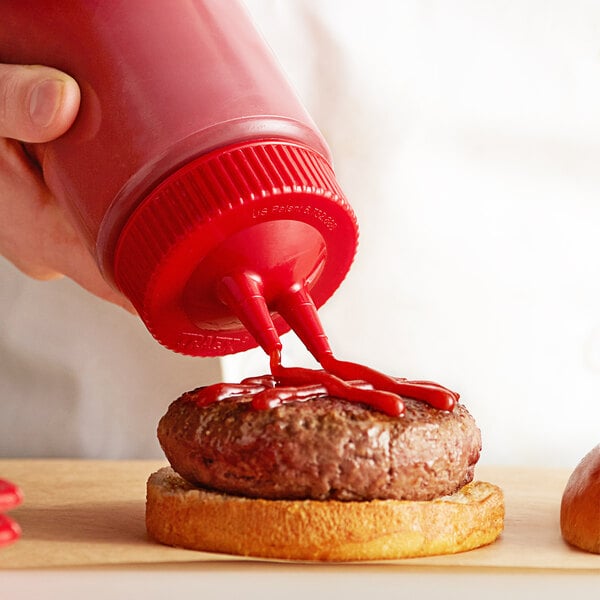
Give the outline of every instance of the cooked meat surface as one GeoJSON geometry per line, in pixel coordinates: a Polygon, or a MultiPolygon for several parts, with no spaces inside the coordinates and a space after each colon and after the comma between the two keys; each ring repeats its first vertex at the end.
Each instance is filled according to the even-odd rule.
{"type": "Polygon", "coordinates": [[[473,418],[461,403],[452,412],[439,411],[421,402],[406,399],[406,414],[402,417],[391,417],[362,405],[329,397],[289,403],[265,411],[252,408],[249,398],[230,398],[201,408],[193,400],[198,391],[192,391],[173,402],[158,424],[158,438],[167,458],[175,470],[191,483],[231,494],[274,499],[319,499],[356,500],[387,499],[427,500],[454,492],[472,479],[475,465],[479,458],[481,446],[480,432],[473,418]]]}

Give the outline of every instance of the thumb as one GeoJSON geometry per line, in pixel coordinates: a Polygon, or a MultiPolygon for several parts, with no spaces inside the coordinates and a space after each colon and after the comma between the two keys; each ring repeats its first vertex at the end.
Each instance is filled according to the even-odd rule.
{"type": "Polygon", "coordinates": [[[60,136],[70,127],[76,117],[79,106],[80,94],[78,85],[71,77],[53,68],[42,66],[29,66],[0,64],[0,137],[12,138],[24,142],[45,142],[60,136]]]}

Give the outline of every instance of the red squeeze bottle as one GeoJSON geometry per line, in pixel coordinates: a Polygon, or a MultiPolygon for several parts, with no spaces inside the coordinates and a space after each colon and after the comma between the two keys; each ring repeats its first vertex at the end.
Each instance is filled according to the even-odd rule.
{"type": "Polygon", "coordinates": [[[214,356],[238,352],[260,344],[269,354],[281,347],[278,336],[290,327],[277,309],[294,317],[295,303],[309,299],[313,321],[303,323],[302,339],[320,352],[328,348],[315,311],[336,290],[350,268],[357,245],[357,221],[336,180],[327,145],[281,71],[244,7],[236,0],[133,0],[49,2],[42,0],[3,0],[0,22],[0,62],[47,65],[65,71],[77,80],[81,89],[81,108],[73,127],[58,140],[27,148],[38,161],[51,190],[65,208],[107,280],[129,298],[155,339],[172,350],[191,355],[214,356]]]}

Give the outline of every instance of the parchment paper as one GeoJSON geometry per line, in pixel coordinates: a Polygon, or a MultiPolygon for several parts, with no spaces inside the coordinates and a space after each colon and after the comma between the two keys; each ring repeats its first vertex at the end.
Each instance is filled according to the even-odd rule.
{"type": "MultiPolygon", "coordinates": [[[[0,568],[24,568],[153,564],[253,560],[235,556],[195,552],[163,546],[150,541],[146,535],[144,522],[145,484],[148,475],[166,463],[151,461],[12,460],[0,460],[0,478],[8,479],[20,485],[25,495],[25,503],[10,513],[22,526],[24,536],[18,543],[0,550],[0,568]]],[[[550,470],[479,467],[475,478],[493,482],[504,489],[506,504],[505,530],[500,539],[492,545],[462,554],[384,562],[388,564],[475,568],[600,570],[600,556],[579,551],[566,545],[560,536],[559,521],[560,500],[569,472],[562,470],[550,470]]]]}

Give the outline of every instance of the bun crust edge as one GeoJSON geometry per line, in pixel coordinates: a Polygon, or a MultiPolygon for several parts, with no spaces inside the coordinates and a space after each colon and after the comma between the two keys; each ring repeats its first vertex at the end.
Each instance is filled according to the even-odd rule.
{"type": "Polygon", "coordinates": [[[588,453],[580,462],[572,473],[565,487],[561,503],[560,518],[560,525],[563,538],[572,545],[589,552],[600,554],[600,443],[588,453]]]}
{"type": "Polygon", "coordinates": [[[430,501],[377,500],[361,502],[253,499],[223,494],[194,487],[182,478],[170,467],[164,467],[151,475],[147,481],[146,528],[150,537],[163,544],[200,551],[279,559],[318,561],[354,561],[418,557],[463,552],[494,542],[504,529],[504,498],[500,487],[479,480],[468,484],[454,494],[430,501]]]}

